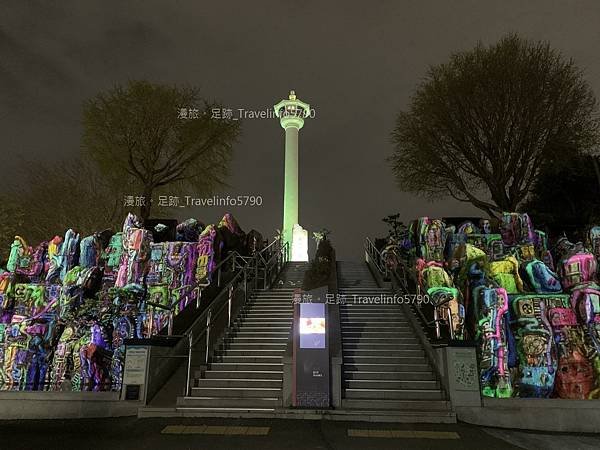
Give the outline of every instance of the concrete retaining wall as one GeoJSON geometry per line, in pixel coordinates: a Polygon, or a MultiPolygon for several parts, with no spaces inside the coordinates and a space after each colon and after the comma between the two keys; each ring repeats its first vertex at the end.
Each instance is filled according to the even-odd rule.
{"type": "Polygon", "coordinates": [[[60,419],[136,416],[141,403],[136,401],[119,401],[119,392],[0,392],[0,420],[37,419],[60,419]]]}

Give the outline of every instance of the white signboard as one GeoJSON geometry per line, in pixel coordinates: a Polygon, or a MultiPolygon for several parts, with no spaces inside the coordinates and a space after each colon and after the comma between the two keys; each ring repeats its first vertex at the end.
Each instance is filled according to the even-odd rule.
{"type": "Polygon", "coordinates": [[[128,347],[126,353],[123,384],[126,385],[141,385],[145,384],[146,372],[148,353],[148,349],[144,347],[128,347]]]}
{"type": "Polygon", "coordinates": [[[454,389],[459,390],[478,390],[479,388],[477,380],[478,374],[475,352],[470,349],[453,349],[452,355],[453,359],[454,381],[454,389]]]}

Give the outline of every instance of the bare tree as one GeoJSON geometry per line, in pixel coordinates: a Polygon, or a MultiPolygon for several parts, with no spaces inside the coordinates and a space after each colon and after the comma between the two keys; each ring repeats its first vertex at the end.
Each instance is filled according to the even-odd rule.
{"type": "Polygon", "coordinates": [[[531,42],[510,34],[489,48],[479,43],[473,50],[453,55],[447,63],[432,67],[412,98],[408,111],[399,114],[392,136],[395,150],[390,160],[399,189],[431,198],[450,196],[462,202],[469,202],[492,216],[504,211],[516,211],[527,197],[537,177],[543,161],[552,155],[560,162],[560,154],[572,150],[591,151],[598,140],[598,111],[595,96],[572,60],[568,60],[544,42],[531,42]]]}
{"type": "Polygon", "coordinates": [[[154,84],[144,81],[130,81],[126,87],[118,86],[107,92],[99,94],[85,103],[83,118],[83,146],[107,176],[134,179],[146,201],[139,213],[144,220],[150,216],[152,195],[158,189],[175,184],[193,186],[195,194],[207,194],[225,183],[232,152],[232,146],[239,136],[240,123],[231,119],[213,118],[213,110],[221,110],[221,105],[201,100],[196,89],[154,84]]]}
{"type": "Polygon", "coordinates": [[[19,183],[6,189],[0,200],[3,206],[0,211],[0,253],[6,257],[15,234],[24,237],[29,245],[36,246],[39,242],[50,239],[56,235],[64,235],[65,229],[72,228],[84,236],[109,228],[116,230],[120,228],[127,211],[123,199],[124,193],[130,189],[125,179],[118,185],[102,175],[94,163],[82,157],[73,157],[62,161],[58,160],[51,164],[35,161],[22,161],[19,167],[19,183]]]}

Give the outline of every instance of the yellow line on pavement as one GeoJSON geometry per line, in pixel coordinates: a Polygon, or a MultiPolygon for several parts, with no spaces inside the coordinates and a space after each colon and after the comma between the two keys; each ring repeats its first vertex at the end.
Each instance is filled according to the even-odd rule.
{"type": "Polygon", "coordinates": [[[225,426],[203,425],[195,425],[191,426],[181,425],[167,425],[161,432],[161,434],[198,434],[221,435],[229,435],[264,436],[268,435],[270,431],[270,427],[237,426],[225,426]]]}
{"type": "Polygon", "coordinates": [[[460,439],[460,435],[456,432],[434,431],[402,430],[394,429],[348,429],[347,433],[349,437],[361,437],[394,438],[406,438],[429,439],[460,439]]]}

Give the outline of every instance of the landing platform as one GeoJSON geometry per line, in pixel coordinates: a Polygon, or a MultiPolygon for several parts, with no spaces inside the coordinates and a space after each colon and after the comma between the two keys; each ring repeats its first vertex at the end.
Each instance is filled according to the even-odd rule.
{"type": "Polygon", "coordinates": [[[408,423],[444,423],[449,424],[456,423],[456,416],[453,412],[429,411],[414,412],[365,410],[325,410],[303,409],[277,409],[269,410],[234,408],[228,408],[204,410],[200,408],[154,408],[148,407],[139,409],[138,418],[177,417],[210,417],[233,418],[256,418],[279,419],[323,420],[367,422],[408,423]]]}

